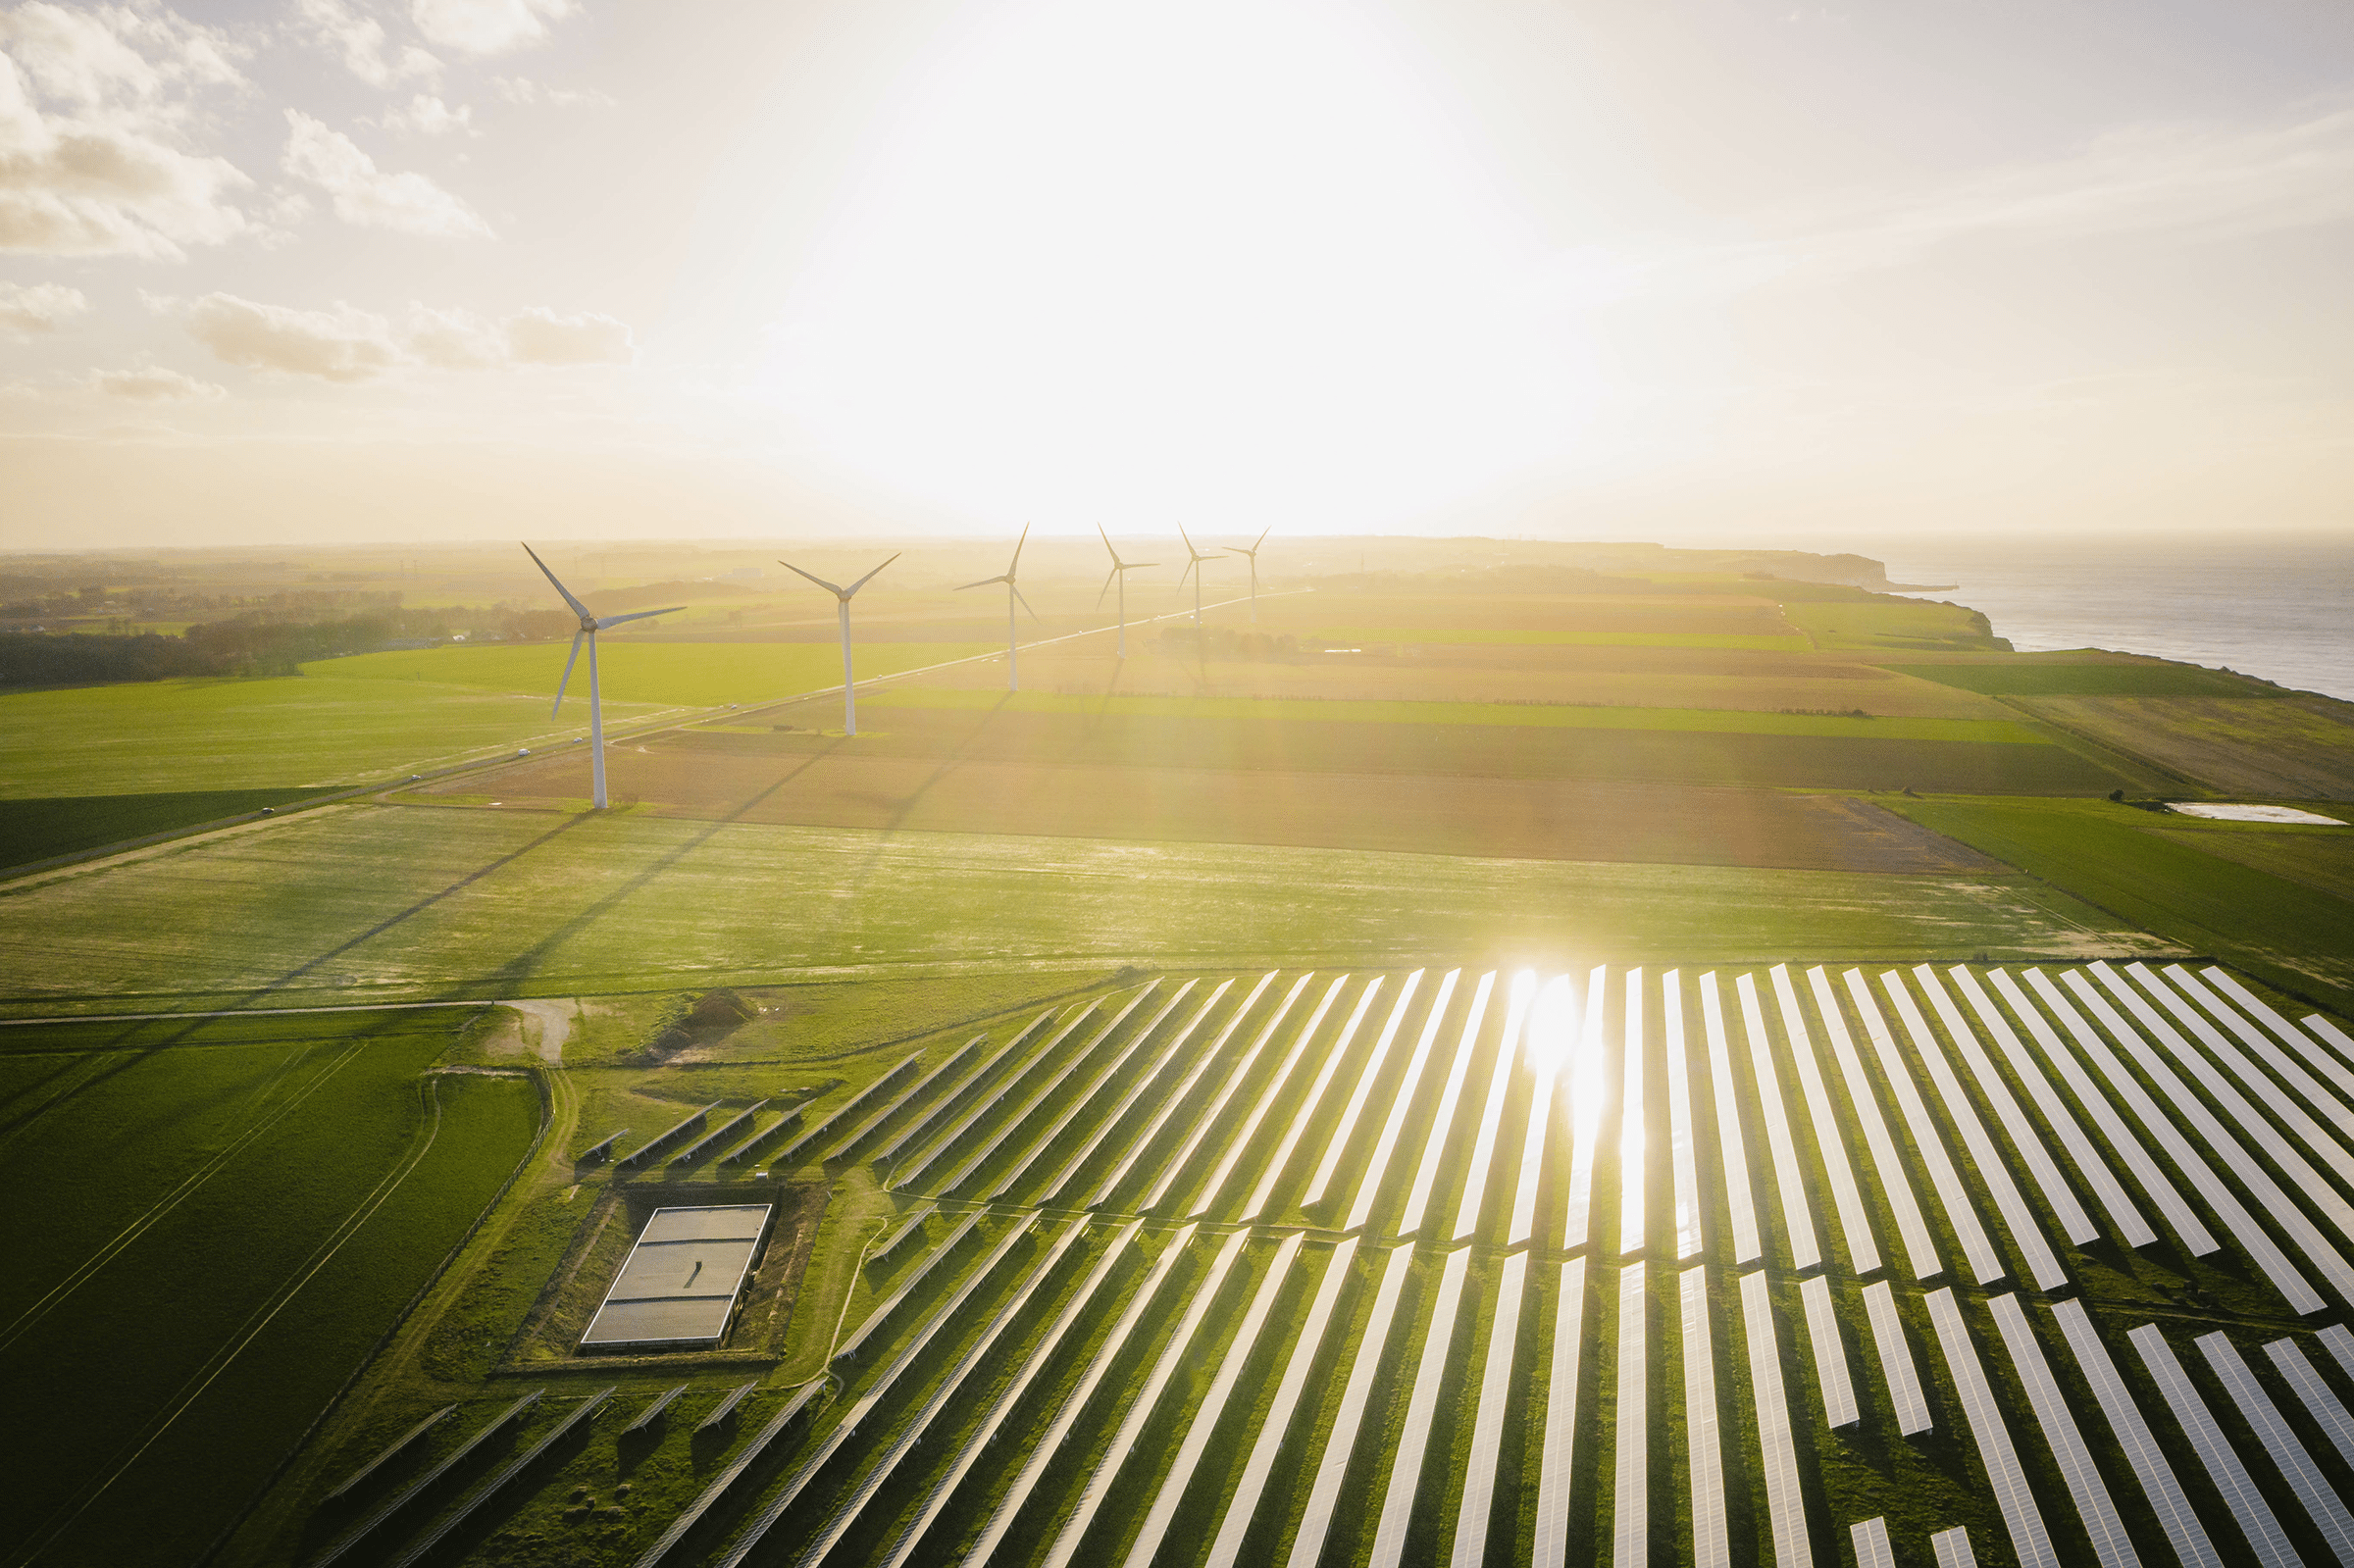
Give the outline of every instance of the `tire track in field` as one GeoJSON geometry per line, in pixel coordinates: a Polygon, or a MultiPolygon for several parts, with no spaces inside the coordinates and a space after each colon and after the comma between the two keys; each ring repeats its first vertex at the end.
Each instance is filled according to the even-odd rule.
{"type": "Polygon", "coordinates": [[[423,1163],[437,1139],[443,1114],[435,1078],[428,1075],[421,1086],[431,1113],[422,1128],[423,1141],[406,1160],[384,1178],[296,1269],[192,1375],[176,1395],[133,1441],[134,1446],[75,1499],[59,1506],[73,1509],[61,1519],[54,1511],[14,1564],[22,1568],[39,1559],[82,1515],[155,1444],[341,1249],[423,1163]]]}
{"type": "Polygon", "coordinates": [[[49,1291],[26,1308],[0,1332],[0,1352],[7,1349],[108,1263],[210,1181],[230,1160],[297,1109],[365,1049],[366,1040],[356,1041],[319,1072],[297,1093],[247,1130],[190,1174],[147,1210],[106,1242],[49,1291]]]}

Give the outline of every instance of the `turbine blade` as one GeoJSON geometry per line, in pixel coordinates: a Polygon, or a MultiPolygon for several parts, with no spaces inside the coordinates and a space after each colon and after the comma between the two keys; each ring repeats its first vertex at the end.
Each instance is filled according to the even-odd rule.
{"type": "Polygon", "coordinates": [[[998,576],[960,585],[952,591],[963,591],[970,588],[1001,582],[1007,582],[1011,580],[1005,575],[998,576]]]}
{"type": "Polygon", "coordinates": [[[1198,556],[1199,553],[1191,543],[1190,536],[1180,523],[1179,527],[1181,537],[1190,555],[1198,556]]]}
{"type": "Polygon", "coordinates": [[[602,618],[596,622],[596,630],[601,631],[629,622],[681,611],[685,606],[675,606],[667,608],[602,618]]]}
{"type": "Polygon", "coordinates": [[[1029,525],[1026,524],[1018,540],[1005,579],[1010,584],[1018,568],[1019,557],[1026,540],[1029,525]]]}
{"type": "Polygon", "coordinates": [[[865,583],[897,559],[904,552],[896,552],[890,558],[851,584],[847,590],[837,590],[842,598],[846,599],[855,594],[865,583]]]}
{"type": "Polygon", "coordinates": [[[1182,588],[1195,568],[1198,558],[1190,559],[1182,571],[1177,587],[1182,588]]]}
{"type": "Polygon", "coordinates": [[[1135,570],[1155,567],[1161,563],[1146,562],[1123,563],[1119,570],[1135,570]]]}
{"type": "Polygon", "coordinates": [[[1018,587],[1008,579],[1007,585],[1014,598],[1019,601],[1023,610],[1029,614],[1034,622],[1043,628],[1043,621],[1020,592],[1018,587]]]}
{"type": "Polygon", "coordinates": [[[780,559],[778,563],[814,583],[834,593],[839,597],[844,596],[844,590],[837,585],[780,559]]]}
{"type": "Polygon", "coordinates": [[[1121,569],[1117,564],[1108,572],[1102,587],[1100,591],[1097,603],[1097,608],[1100,607],[1104,598],[1108,595],[1114,579],[1118,577],[1121,569]]]}
{"type": "Polygon", "coordinates": [[[1263,531],[1252,548],[1251,553],[1254,555],[1259,547],[1263,544],[1265,538],[1271,531],[1271,527],[1263,531]]]}
{"type": "Polygon", "coordinates": [[[1105,531],[1100,524],[1099,524],[1099,531],[1114,564],[1115,571],[1120,567],[1121,563],[1115,549],[1111,544],[1105,531]]]}
{"type": "Polygon", "coordinates": [[[523,547],[575,613],[586,619],[591,618],[590,613],[561,582],[530,547],[527,542],[523,547]]]}
{"type": "Polygon", "coordinates": [[[583,637],[587,634],[584,631],[575,631],[570,653],[556,692],[554,704],[551,708],[551,718],[560,712],[562,700],[579,654],[583,637]]]}

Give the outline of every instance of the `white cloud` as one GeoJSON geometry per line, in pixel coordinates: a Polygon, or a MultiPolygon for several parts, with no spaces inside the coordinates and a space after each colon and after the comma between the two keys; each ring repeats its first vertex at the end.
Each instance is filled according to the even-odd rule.
{"type": "Polygon", "coordinates": [[[461,106],[453,110],[438,96],[418,93],[406,108],[396,106],[385,113],[380,123],[384,128],[399,133],[435,137],[453,132],[480,135],[472,126],[472,106],[461,106]]]}
{"type": "Polygon", "coordinates": [[[468,311],[412,304],[404,329],[381,317],[340,303],[333,312],[300,310],[214,292],[190,304],[150,296],[147,303],[159,313],[179,316],[192,335],[227,363],[253,370],[344,382],[362,381],[401,368],[464,371],[628,364],[635,355],[631,329],[615,318],[591,313],[566,317],[544,307],[530,307],[502,318],[485,318],[468,311]]]}
{"type": "Polygon", "coordinates": [[[76,288],[55,284],[23,285],[0,280],[0,334],[22,337],[58,330],[64,320],[88,310],[88,300],[76,288]]]}
{"type": "Polygon", "coordinates": [[[164,11],[100,7],[80,12],[36,2],[0,15],[0,250],[58,255],[128,255],[179,259],[186,244],[221,244],[246,228],[245,217],[226,196],[252,183],[229,161],[190,150],[187,126],[196,118],[194,95],[206,89],[242,87],[229,39],[164,11]]]}
{"type": "Polygon", "coordinates": [[[480,55],[502,53],[544,41],[548,34],[548,24],[572,14],[572,0],[412,0],[411,16],[421,32],[437,45],[480,55]]]}
{"type": "Polygon", "coordinates": [[[226,363],[252,370],[343,382],[366,380],[399,365],[404,357],[384,319],[341,305],[333,313],[266,305],[217,291],[194,301],[181,315],[188,331],[226,363]]]}
{"type": "Polygon", "coordinates": [[[204,381],[170,368],[149,365],[112,372],[101,371],[91,374],[90,384],[110,396],[137,401],[197,400],[217,400],[227,396],[226,388],[215,383],[204,381]]]}
{"type": "Polygon", "coordinates": [[[554,88],[528,77],[498,76],[491,78],[494,87],[508,102],[520,105],[565,107],[580,105],[611,107],[616,101],[605,93],[591,89],[575,90],[554,88]]]}
{"type": "Polygon", "coordinates": [[[614,318],[596,314],[564,317],[544,308],[533,307],[511,316],[506,323],[507,349],[514,363],[535,365],[628,364],[634,357],[634,344],[630,328],[614,318]]]}
{"type": "Polygon", "coordinates": [[[409,44],[387,57],[387,32],[381,22],[341,0],[295,0],[295,16],[316,42],[338,53],[346,69],[361,80],[381,88],[406,77],[431,77],[440,70],[440,62],[426,51],[409,44]]]}
{"type": "Polygon", "coordinates": [[[387,228],[434,237],[488,237],[492,230],[466,203],[419,173],[386,174],[347,136],[291,108],[285,112],[290,133],[281,162],[286,172],[329,192],[337,216],[350,225],[387,228]]]}

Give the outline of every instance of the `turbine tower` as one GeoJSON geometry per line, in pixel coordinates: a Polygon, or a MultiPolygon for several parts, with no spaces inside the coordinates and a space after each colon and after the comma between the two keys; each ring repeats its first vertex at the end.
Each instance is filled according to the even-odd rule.
{"type": "Polygon", "coordinates": [[[1255,625],[1257,621],[1256,608],[1255,556],[1271,529],[1262,531],[1252,547],[1229,546],[1231,553],[1243,554],[1250,560],[1250,581],[1251,624],[1255,625]]]}
{"type": "Polygon", "coordinates": [[[1158,563],[1125,563],[1119,557],[1100,524],[1099,532],[1102,537],[1113,563],[1102,591],[1100,591],[1098,605],[1116,580],[1119,588],[1118,611],[1118,657],[1124,660],[1126,656],[1125,635],[1125,575],[1126,571],[1154,566],[1158,563]]]}
{"type": "Polygon", "coordinates": [[[562,699],[585,637],[588,647],[592,796],[594,809],[606,809],[608,804],[595,634],[618,625],[679,611],[684,606],[599,618],[594,615],[573,595],[526,543],[523,547],[580,620],[550,716],[560,712],[562,699]]]}
{"type": "Polygon", "coordinates": [[[1031,614],[1035,623],[1041,620],[1020,593],[1016,581],[1019,556],[1026,540],[1027,524],[1018,540],[1006,573],[960,586],[956,591],[1001,582],[1008,588],[1008,690],[1018,691],[1018,673],[1015,607],[1017,600],[1022,610],[1031,614]]]}
{"type": "Polygon", "coordinates": [[[1196,587],[1196,607],[1194,617],[1195,626],[1198,631],[1202,624],[1202,581],[1199,569],[1201,563],[1206,560],[1221,558],[1219,553],[1203,553],[1192,545],[1190,538],[1180,524],[1180,533],[1190,558],[1185,570],[1181,575],[1179,586],[1183,586],[1187,575],[1192,575],[1196,587]]]}
{"type": "Polygon", "coordinates": [[[781,560],[779,563],[834,594],[838,600],[844,680],[844,730],[846,737],[856,735],[849,614],[850,600],[865,583],[904,553],[898,552],[845,588],[839,586],[781,560]]]}

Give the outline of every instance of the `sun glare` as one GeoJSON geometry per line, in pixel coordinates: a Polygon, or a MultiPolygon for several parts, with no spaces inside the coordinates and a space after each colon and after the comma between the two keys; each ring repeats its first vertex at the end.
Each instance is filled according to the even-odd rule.
{"type": "Polygon", "coordinates": [[[880,119],[865,168],[776,322],[761,385],[800,440],[876,479],[978,515],[1084,518],[1148,510],[1296,527],[1406,517],[1530,471],[1573,437],[1595,392],[1573,332],[1541,304],[1541,250],[1407,51],[1347,6],[1030,1],[1004,8],[938,46],[880,119]]]}

